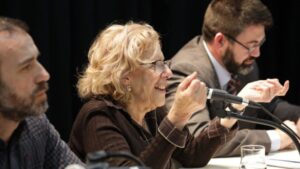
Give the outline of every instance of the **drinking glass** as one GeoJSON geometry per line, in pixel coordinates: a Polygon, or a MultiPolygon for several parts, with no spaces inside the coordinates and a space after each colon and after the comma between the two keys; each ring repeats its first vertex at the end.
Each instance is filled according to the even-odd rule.
{"type": "Polygon", "coordinates": [[[240,169],[266,169],[266,164],[265,151],[265,147],[261,145],[245,145],[241,147],[241,154],[240,169]]]}

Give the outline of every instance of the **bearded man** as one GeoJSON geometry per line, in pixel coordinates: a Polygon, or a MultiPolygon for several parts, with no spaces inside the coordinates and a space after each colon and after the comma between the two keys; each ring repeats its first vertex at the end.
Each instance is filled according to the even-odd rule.
{"type": "Polygon", "coordinates": [[[31,37],[27,32],[26,25],[22,22],[13,18],[0,17],[0,168],[11,169],[62,169],[72,163],[82,163],[69,148],[65,142],[61,140],[59,134],[50,123],[44,114],[48,107],[47,99],[48,81],[50,76],[38,60],[39,52],[31,37]]]}
{"type": "MultiPolygon", "coordinates": [[[[205,15],[202,30],[202,36],[196,36],[182,48],[178,52],[171,60],[171,68],[173,75],[169,82],[167,90],[167,108],[169,108],[174,99],[174,94],[178,85],[184,77],[196,71],[199,79],[204,82],[210,88],[214,88],[226,90],[232,94],[237,94],[241,97],[242,90],[245,85],[254,85],[249,82],[257,81],[266,87],[259,90],[266,90],[280,84],[279,79],[273,79],[259,80],[258,68],[255,61],[260,55],[260,48],[265,41],[265,30],[271,26],[273,21],[271,13],[265,5],[259,0],[212,0],[207,9],[205,15]]],[[[243,122],[239,122],[239,130],[234,138],[219,149],[215,156],[240,156],[240,146],[250,144],[255,144],[264,145],[267,153],[273,151],[289,148],[293,145],[291,139],[284,133],[279,130],[270,129],[253,124],[243,122]]],[[[300,115],[300,107],[288,103],[276,97],[269,103],[265,103],[264,106],[283,121],[298,134],[300,125],[299,119],[300,115]]],[[[211,100],[204,109],[198,109],[193,115],[189,121],[188,127],[194,135],[198,135],[207,123],[216,116],[219,112],[220,103],[211,100]]],[[[237,105],[229,105],[229,110],[242,112],[253,117],[266,118],[263,113],[258,113],[257,110],[237,105]]],[[[289,81],[286,81],[283,86],[289,86],[289,81]]],[[[273,90],[269,90],[269,94],[272,94],[273,90]]]]}

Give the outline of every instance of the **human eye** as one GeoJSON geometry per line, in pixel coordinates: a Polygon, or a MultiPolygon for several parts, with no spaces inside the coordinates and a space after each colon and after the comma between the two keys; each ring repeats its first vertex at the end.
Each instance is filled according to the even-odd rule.
{"type": "Polygon", "coordinates": [[[29,61],[28,61],[22,64],[22,66],[20,68],[21,71],[29,71],[33,69],[34,69],[34,66],[35,68],[38,63],[38,61],[36,60],[31,60],[29,61]]]}
{"type": "Polygon", "coordinates": [[[22,67],[23,72],[24,71],[28,71],[32,69],[33,67],[33,63],[31,62],[29,63],[28,63],[22,67]]]}
{"type": "Polygon", "coordinates": [[[158,60],[158,62],[157,60],[155,64],[158,66],[160,66],[164,65],[164,61],[160,60],[158,60]]]}
{"type": "Polygon", "coordinates": [[[264,44],[265,40],[265,38],[260,41],[257,41],[250,44],[250,48],[255,48],[260,47],[264,44]]]}

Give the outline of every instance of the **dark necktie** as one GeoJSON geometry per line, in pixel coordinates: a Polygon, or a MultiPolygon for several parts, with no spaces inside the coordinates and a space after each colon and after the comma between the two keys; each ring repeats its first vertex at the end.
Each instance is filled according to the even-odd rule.
{"type": "Polygon", "coordinates": [[[227,85],[227,89],[226,89],[228,93],[233,94],[231,95],[236,95],[237,93],[237,91],[240,85],[240,81],[237,79],[237,75],[233,75],[227,85]]]}

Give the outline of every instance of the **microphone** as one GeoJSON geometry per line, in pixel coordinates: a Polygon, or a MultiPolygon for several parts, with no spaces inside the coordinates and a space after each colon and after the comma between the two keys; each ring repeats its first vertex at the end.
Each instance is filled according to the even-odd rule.
{"type": "Polygon", "coordinates": [[[207,99],[216,100],[220,100],[229,103],[241,104],[252,108],[261,108],[259,104],[256,103],[245,98],[244,98],[230,94],[227,92],[223,90],[208,88],[207,89],[207,99]]]}

